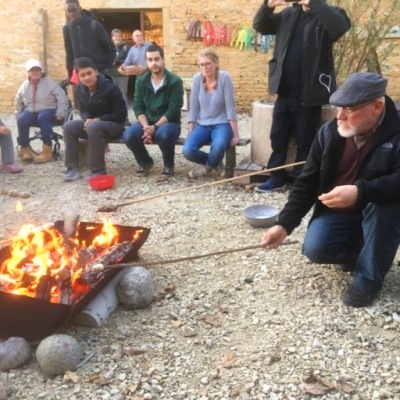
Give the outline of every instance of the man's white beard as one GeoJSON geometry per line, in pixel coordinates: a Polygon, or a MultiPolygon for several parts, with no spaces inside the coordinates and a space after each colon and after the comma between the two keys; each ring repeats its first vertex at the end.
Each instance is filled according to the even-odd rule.
{"type": "Polygon", "coordinates": [[[347,138],[353,137],[355,134],[354,129],[344,129],[339,126],[338,127],[338,132],[342,137],[347,138]]]}

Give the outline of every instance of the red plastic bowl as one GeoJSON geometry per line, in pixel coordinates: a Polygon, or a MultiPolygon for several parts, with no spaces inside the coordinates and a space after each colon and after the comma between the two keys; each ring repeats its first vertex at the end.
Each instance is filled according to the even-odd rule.
{"type": "Polygon", "coordinates": [[[88,182],[91,188],[97,191],[101,191],[110,189],[114,186],[115,182],[115,177],[112,175],[97,175],[99,176],[95,176],[88,179],[88,182]]]}

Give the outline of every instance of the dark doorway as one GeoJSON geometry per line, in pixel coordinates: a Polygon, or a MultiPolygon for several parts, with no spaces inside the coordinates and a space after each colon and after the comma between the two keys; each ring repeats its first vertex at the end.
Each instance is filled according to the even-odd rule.
{"type": "Polygon", "coordinates": [[[130,9],[126,10],[117,9],[91,9],[95,18],[102,23],[106,30],[111,33],[112,29],[117,28],[122,31],[124,40],[128,43],[132,44],[131,34],[135,29],[139,29],[144,33],[144,37],[146,41],[157,43],[161,47],[163,44],[162,9],[150,10],[134,10],[130,9]]]}
{"type": "Polygon", "coordinates": [[[131,35],[134,30],[138,29],[142,30],[141,23],[141,15],[140,11],[133,12],[132,10],[123,12],[114,10],[103,10],[96,9],[91,11],[93,12],[95,19],[101,22],[109,34],[111,34],[111,32],[114,28],[118,28],[122,31],[124,40],[131,45],[132,43],[131,35]]]}
{"type": "MultiPolygon", "coordinates": [[[[137,29],[141,30],[144,34],[145,41],[147,41],[156,43],[161,46],[163,45],[162,9],[152,10],[146,10],[140,9],[136,10],[128,9],[91,9],[95,19],[101,22],[109,34],[115,28],[121,29],[123,38],[127,42],[130,47],[133,44],[132,39],[132,32],[137,29]]],[[[134,87],[136,76],[130,76],[128,84],[128,100],[130,103],[133,101],[134,87]]]]}

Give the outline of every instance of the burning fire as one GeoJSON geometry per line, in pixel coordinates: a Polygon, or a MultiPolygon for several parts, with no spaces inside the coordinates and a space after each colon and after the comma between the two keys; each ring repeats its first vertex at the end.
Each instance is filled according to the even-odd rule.
{"type": "Polygon", "coordinates": [[[17,213],[21,213],[23,211],[23,207],[21,202],[19,201],[17,201],[16,206],[16,211],[17,213]]]}
{"type": "Polygon", "coordinates": [[[101,233],[93,239],[90,244],[80,240],[77,236],[67,239],[55,228],[42,229],[29,224],[21,227],[17,235],[13,237],[10,247],[10,257],[3,262],[0,267],[0,291],[33,297],[45,298],[52,303],[72,303],[90,290],[90,286],[83,278],[86,267],[107,252],[110,247],[118,243],[119,236],[117,230],[108,219],[104,219],[101,233]],[[63,298],[67,292],[71,298],[67,302],[63,298]],[[47,295],[41,293],[48,291],[47,295]]]}

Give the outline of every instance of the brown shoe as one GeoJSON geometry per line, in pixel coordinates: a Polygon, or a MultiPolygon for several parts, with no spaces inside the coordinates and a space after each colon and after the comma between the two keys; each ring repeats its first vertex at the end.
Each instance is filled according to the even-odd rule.
{"type": "Polygon", "coordinates": [[[34,157],[30,147],[22,147],[20,153],[21,161],[24,163],[28,163],[33,161],[34,157]]]}
{"type": "Polygon", "coordinates": [[[39,155],[34,157],[34,162],[37,163],[44,163],[49,162],[53,160],[52,148],[49,146],[45,144],[43,146],[43,151],[39,155]]]}

